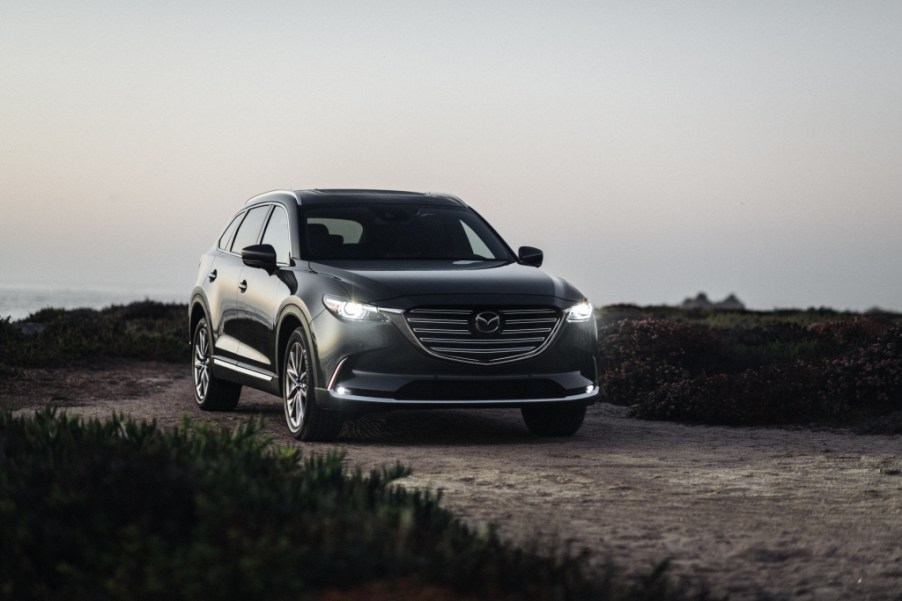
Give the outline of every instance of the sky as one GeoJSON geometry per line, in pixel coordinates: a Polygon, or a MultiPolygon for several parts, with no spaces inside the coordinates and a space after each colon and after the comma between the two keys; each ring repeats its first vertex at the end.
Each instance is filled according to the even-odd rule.
{"type": "Polygon", "coordinates": [[[674,2],[338,1],[0,1],[0,286],[85,287],[134,291],[136,297],[189,295],[199,259],[246,198],[271,189],[358,187],[447,192],[460,196],[491,222],[513,248],[528,244],[545,250],[545,270],[570,280],[596,303],[675,304],[704,290],[715,301],[733,292],[751,308],[902,309],[902,2],[815,0],[674,2]]]}

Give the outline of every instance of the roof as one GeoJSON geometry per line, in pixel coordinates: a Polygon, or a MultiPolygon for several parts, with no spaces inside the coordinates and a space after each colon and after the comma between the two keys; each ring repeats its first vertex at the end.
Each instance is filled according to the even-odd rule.
{"type": "Polygon", "coordinates": [[[276,197],[286,198],[294,197],[299,204],[305,206],[350,203],[396,204],[428,204],[446,206],[466,206],[462,200],[455,196],[449,194],[412,192],[406,191],[363,189],[314,189],[310,190],[278,190],[258,195],[248,200],[246,204],[272,200],[276,197]]]}

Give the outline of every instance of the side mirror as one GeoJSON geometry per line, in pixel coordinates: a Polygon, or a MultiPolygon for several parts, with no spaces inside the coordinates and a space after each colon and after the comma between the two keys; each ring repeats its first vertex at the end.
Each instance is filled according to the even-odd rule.
{"type": "Polygon", "coordinates": [[[276,263],[277,257],[275,249],[270,244],[263,244],[249,246],[242,249],[241,254],[242,260],[244,264],[250,267],[265,269],[267,272],[272,273],[277,269],[276,263]]]}
{"type": "Polygon", "coordinates": [[[519,263],[529,266],[538,267],[542,265],[544,256],[542,251],[537,248],[527,246],[523,246],[518,249],[518,259],[519,263]]]}

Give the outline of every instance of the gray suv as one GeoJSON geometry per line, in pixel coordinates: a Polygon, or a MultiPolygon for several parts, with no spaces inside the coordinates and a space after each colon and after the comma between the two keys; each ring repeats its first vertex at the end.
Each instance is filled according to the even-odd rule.
{"type": "Polygon", "coordinates": [[[486,221],[454,195],[371,190],[304,190],[267,192],[251,199],[237,212],[212,247],[203,255],[189,306],[195,401],[202,410],[234,409],[244,385],[282,397],[288,430],[300,440],[334,440],[346,415],[377,409],[441,407],[519,407],[528,429],[539,435],[565,436],[576,433],[597,393],[596,326],[592,306],[576,288],[539,270],[544,255],[537,249],[523,246],[515,254],[486,221]]]}

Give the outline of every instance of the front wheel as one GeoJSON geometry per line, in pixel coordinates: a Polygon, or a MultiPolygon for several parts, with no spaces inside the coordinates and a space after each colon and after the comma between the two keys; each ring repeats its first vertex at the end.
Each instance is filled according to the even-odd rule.
{"type": "Polygon", "coordinates": [[[534,434],[542,436],[571,436],[579,430],[584,420],[587,407],[583,405],[571,406],[538,406],[521,408],[522,417],[530,431],[534,434]]]}
{"type": "Polygon", "coordinates": [[[201,319],[196,326],[193,339],[193,370],[194,392],[195,401],[200,409],[212,411],[225,411],[234,409],[239,400],[241,389],[239,384],[222,380],[215,377],[212,370],[213,352],[212,335],[205,319],[201,319]]]}
{"type": "Polygon", "coordinates": [[[294,438],[305,441],[327,441],[336,439],[342,426],[342,416],[340,412],[323,410],[316,404],[315,397],[314,360],[303,329],[298,327],[291,335],[284,354],[283,385],[283,396],[285,417],[289,430],[294,438]]]}

